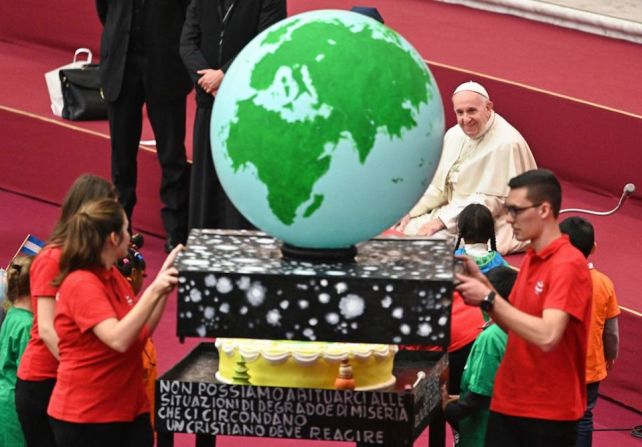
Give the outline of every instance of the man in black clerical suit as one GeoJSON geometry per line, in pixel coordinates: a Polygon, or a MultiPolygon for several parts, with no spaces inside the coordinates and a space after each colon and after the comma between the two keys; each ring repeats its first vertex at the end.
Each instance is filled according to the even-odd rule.
{"type": "Polygon", "coordinates": [[[155,135],[157,152],[162,170],[160,194],[163,205],[161,216],[167,236],[165,247],[167,251],[179,243],[184,243],[187,235],[187,220],[189,200],[189,166],[186,159],[184,140],[185,136],[185,116],[186,96],[193,85],[178,53],[179,40],[187,6],[190,0],[96,0],[97,13],[104,27],[101,41],[100,74],[104,97],[107,103],[112,147],[111,159],[112,179],[118,191],[120,200],[130,220],[136,202],[137,156],[142,127],[142,108],[144,103],[155,135]]]}
{"type": "Polygon", "coordinates": [[[212,109],[216,94],[226,72],[236,56],[256,35],[273,24],[286,17],[286,0],[192,0],[188,9],[181,39],[180,53],[196,86],[196,97],[197,107],[194,126],[192,179],[191,183],[189,228],[253,228],[233,206],[219,182],[213,163],[210,141],[210,122],[212,109]]]}

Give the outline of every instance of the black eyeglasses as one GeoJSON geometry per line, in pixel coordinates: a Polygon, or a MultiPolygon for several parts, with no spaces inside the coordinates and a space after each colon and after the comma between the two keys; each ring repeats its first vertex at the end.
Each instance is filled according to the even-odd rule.
{"type": "Polygon", "coordinates": [[[533,208],[539,207],[543,203],[539,203],[528,206],[520,207],[512,205],[504,205],[505,210],[510,216],[514,218],[521,213],[526,210],[533,208]]]}

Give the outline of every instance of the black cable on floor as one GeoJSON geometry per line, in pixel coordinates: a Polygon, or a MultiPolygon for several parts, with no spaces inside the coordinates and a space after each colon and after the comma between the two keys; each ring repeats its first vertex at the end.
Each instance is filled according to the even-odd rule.
{"type": "Polygon", "coordinates": [[[632,429],[629,427],[625,428],[609,428],[593,429],[594,432],[599,432],[618,431],[628,431],[632,429]]]}
{"type": "Polygon", "coordinates": [[[631,435],[634,437],[638,438],[642,438],[642,425],[638,425],[631,428],[607,428],[595,429],[592,431],[597,432],[619,431],[631,431],[631,435]]]}

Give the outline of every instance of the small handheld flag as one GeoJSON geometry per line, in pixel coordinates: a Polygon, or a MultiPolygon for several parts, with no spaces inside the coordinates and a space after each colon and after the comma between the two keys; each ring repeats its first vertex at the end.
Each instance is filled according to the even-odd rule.
{"type": "Polygon", "coordinates": [[[9,263],[10,266],[16,256],[21,255],[29,256],[33,256],[37,255],[44,246],[45,242],[30,234],[28,234],[25,238],[23,242],[14,255],[9,263]]]}

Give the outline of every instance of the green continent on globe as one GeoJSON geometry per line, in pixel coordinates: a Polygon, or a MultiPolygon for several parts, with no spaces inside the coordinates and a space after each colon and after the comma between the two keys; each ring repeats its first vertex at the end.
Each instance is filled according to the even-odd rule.
{"type": "MultiPolygon", "coordinates": [[[[337,20],[303,23],[287,36],[294,23],[288,23],[268,33],[262,44],[277,45],[276,49],[262,57],[256,64],[251,74],[250,86],[258,92],[266,91],[274,84],[278,69],[289,68],[298,93],[294,100],[306,93],[317,100],[309,106],[316,115],[288,121],[277,111],[269,110],[255,102],[257,94],[237,102],[236,118],[231,122],[226,147],[234,171],[251,163],[255,166],[259,180],[267,187],[269,204],[275,216],[284,224],[291,225],[300,206],[311,199],[313,187],[328,171],[332,157],[327,148],[334,148],[343,139],[351,138],[357,150],[360,163],[364,163],[373,148],[377,134],[382,133],[392,138],[402,138],[402,131],[414,128],[417,124],[413,116],[420,106],[429,102],[431,79],[422,62],[413,57],[409,50],[402,48],[397,34],[381,25],[374,29],[369,24],[356,30],[337,20]],[[278,148],[278,157],[274,156],[273,148],[278,148]]],[[[303,216],[308,217],[321,207],[324,196],[316,194],[303,216]]],[[[293,111],[297,106],[292,101],[282,107],[293,111]]],[[[284,86],[287,95],[289,86],[284,86]]]]}
{"type": "Polygon", "coordinates": [[[315,194],[312,204],[309,205],[306,209],[303,216],[308,217],[314,213],[321,206],[323,202],[324,196],[319,194],[315,194]]]}

